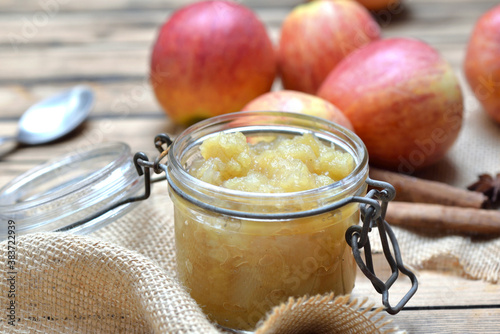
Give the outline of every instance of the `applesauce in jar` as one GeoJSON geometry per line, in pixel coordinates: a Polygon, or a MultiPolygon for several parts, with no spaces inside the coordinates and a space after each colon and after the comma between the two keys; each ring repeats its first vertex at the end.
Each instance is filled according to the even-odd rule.
{"type": "Polygon", "coordinates": [[[170,194],[174,204],[178,278],[210,319],[225,327],[242,330],[252,330],[271,308],[293,296],[315,295],[333,292],[337,295],[350,293],[354,286],[356,266],[351,250],[345,240],[345,233],[348,227],[359,222],[359,208],[357,203],[349,203],[337,209],[322,212],[321,208],[350,195],[364,195],[367,170],[364,146],[351,132],[334,124],[308,116],[279,113],[256,113],[252,112],[220,116],[190,128],[178,139],[169,153],[170,194]]]}

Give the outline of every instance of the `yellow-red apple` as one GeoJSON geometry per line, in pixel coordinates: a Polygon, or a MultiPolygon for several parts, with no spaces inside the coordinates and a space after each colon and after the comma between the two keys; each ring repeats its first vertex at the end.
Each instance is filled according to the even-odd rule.
{"type": "Polygon", "coordinates": [[[354,50],[380,37],[380,27],[370,14],[367,9],[355,1],[337,0],[317,0],[296,7],[285,19],[282,26],[278,50],[278,63],[284,88],[314,94],[328,74],[333,69],[337,63],[354,50]]]}
{"type": "Polygon", "coordinates": [[[495,121],[500,123],[500,4],[485,13],[476,23],[468,44],[465,62],[465,72],[467,80],[472,90],[484,109],[495,121]]]}
{"type": "Polygon", "coordinates": [[[383,167],[409,173],[434,163],[442,158],[456,140],[462,124],[463,114],[463,96],[459,82],[451,66],[437,51],[424,42],[407,38],[392,38],[373,42],[349,55],[331,72],[319,90],[317,95],[336,105],[349,118],[356,132],[364,142],[368,150],[371,163],[383,167]]]}
{"type": "Polygon", "coordinates": [[[263,24],[251,10],[240,4],[228,1],[214,0],[216,1],[203,1],[188,5],[175,12],[161,28],[153,48],[150,71],[150,81],[157,99],[161,106],[175,123],[187,125],[202,119],[225,113],[238,111],[250,100],[270,90],[276,75],[277,64],[275,50],[263,24]]]}
{"type": "MultiPolygon", "coordinates": [[[[379,10],[386,9],[390,11],[393,11],[397,9],[401,4],[401,0],[355,0],[358,2],[363,5],[363,6],[369,10],[379,10]]],[[[307,2],[313,1],[315,0],[307,0],[307,2]]]]}
{"type": "Polygon", "coordinates": [[[256,98],[243,107],[242,111],[283,111],[300,113],[323,118],[330,121],[345,127],[352,131],[353,129],[352,125],[345,115],[335,106],[329,102],[313,95],[296,91],[281,90],[266,93],[256,98]]]}

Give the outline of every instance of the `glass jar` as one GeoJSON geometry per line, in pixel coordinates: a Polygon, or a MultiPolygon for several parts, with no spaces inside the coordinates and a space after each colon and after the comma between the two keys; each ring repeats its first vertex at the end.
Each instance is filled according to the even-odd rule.
{"type": "Polygon", "coordinates": [[[273,307],[293,296],[313,295],[334,292],[336,296],[349,293],[353,290],[356,273],[356,263],[345,237],[346,230],[360,221],[359,203],[348,203],[335,210],[324,210],[335,203],[352,196],[365,196],[368,171],[368,157],[364,144],[354,133],[342,127],[322,119],[298,114],[263,112],[247,112],[219,116],[190,127],[177,138],[169,150],[167,174],[170,195],[174,203],[178,277],[209,318],[224,327],[241,330],[251,330],[262,317],[273,307]],[[222,132],[242,132],[251,143],[277,136],[295,136],[310,132],[322,141],[350,154],[355,162],[354,170],[345,178],[332,184],[311,190],[291,193],[253,193],[226,189],[201,181],[188,173],[192,161],[200,158],[200,145],[208,138],[222,132]]]}
{"type": "Polygon", "coordinates": [[[38,232],[57,231],[70,231],[77,234],[86,234],[94,231],[117,219],[131,210],[140,202],[129,201],[144,192],[144,178],[138,175],[129,146],[123,143],[103,143],[79,149],[73,149],[69,153],[48,161],[16,177],[0,189],[0,214],[1,222],[0,241],[8,238],[7,222],[11,220],[16,222],[16,235],[38,232]]]}

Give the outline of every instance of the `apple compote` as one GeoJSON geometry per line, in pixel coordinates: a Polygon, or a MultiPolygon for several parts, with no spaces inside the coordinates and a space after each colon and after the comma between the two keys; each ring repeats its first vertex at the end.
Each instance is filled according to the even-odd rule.
{"type": "MultiPolygon", "coordinates": [[[[356,267],[351,251],[345,240],[345,229],[359,221],[359,208],[357,204],[347,204],[336,210],[311,216],[289,219],[265,218],[266,213],[306,212],[339,199],[338,197],[366,192],[363,176],[354,185],[342,181],[352,173],[357,163],[351,154],[309,132],[297,135],[246,135],[237,131],[209,135],[199,147],[200,154],[191,158],[186,169],[189,174],[207,185],[199,193],[210,205],[243,212],[263,212],[261,219],[232,216],[228,214],[214,214],[210,209],[197,207],[171,190],[175,211],[175,219],[178,277],[209,318],[223,326],[234,329],[249,330],[273,307],[293,296],[313,295],[333,292],[337,295],[350,293],[354,286],[356,267]]],[[[179,182],[179,187],[185,187],[186,194],[191,197],[192,191],[184,182],[179,182]]]]}

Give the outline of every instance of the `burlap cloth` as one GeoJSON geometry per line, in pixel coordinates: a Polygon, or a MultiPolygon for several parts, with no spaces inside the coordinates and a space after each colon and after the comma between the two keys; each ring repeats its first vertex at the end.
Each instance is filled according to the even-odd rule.
{"type": "MultiPolygon", "coordinates": [[[[11,298],[11,269],[7,266],[8,246],[6,242],[0,243],[2,279],[0,297],[2,308],[0,332],[79,333],[217,333],[221,330],[208,321],[199,308],[177,281],[175,271],[175,253],[171,203],[168,197],[165,183],[156,184],[153,196],[123,218],[88,236],[75,236],[64,233],[43,233],[16,237],[15,298],[11,298]],[[15,299],[15,326],[8,325],[9,303],[15,299]]],[[[299,298],[277,307],[257,329],[257,333],[384,333],[398,331],[395,323],[388,323],[388,317],[365,302],[342,297],[333,300],[334,296],[315,296],[309,299],[299,298]]],[[[400,228],[395,228],[405,263],[416,269],[425,268],[440,270],[451,270],[466,277],[498,283],[500,270],[500,239],[480,240],[462,236],[433,236],[432,231],[410,232],[400,228]]],[[[460,138],[446,159],[435,166],[418,174],[424,177],[440,180],[463,187],[474,180],[482,172],[496,173],[500,168],[500,129],[483,114],[478,106],[466,101],[466,122],[460,138]]],[[[375,242],[375,251],[381,246],[375,242]]]]}

